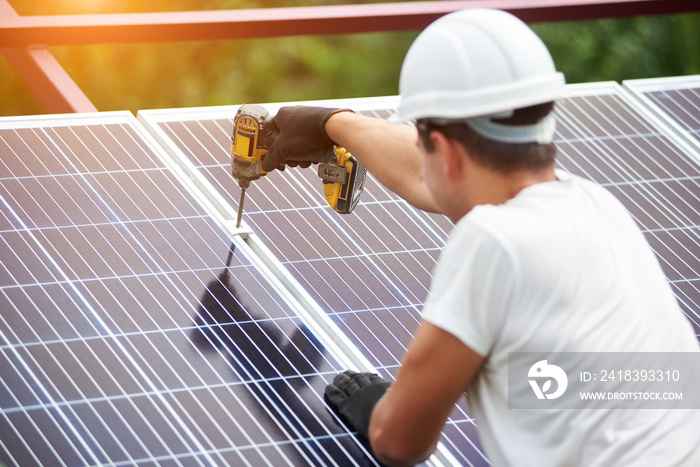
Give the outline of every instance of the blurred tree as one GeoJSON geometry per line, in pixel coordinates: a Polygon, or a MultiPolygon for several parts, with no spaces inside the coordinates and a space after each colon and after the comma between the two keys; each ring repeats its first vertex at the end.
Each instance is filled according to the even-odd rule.
{"type": "MultiPolygon", "coordinates": [[[[323,36],[206,42],[130,44],[50,47],[51,52],[100,110],[130,110],[134,112],[140,109],[238,104],[246,102],[275,102],[387,95],[396,95],[401,61],[417,32],[410,32],[323,36]]],[[[695,74],[700,74],[700,14],[543,24],[533,26],[551,50],[559,69],[565,73],[569,83],[695,74]]],[[[173,11],[280,6],[280,0],[152,0],[124,0],[120,2],[101,0],[42,0],[9,0],[20,15],[173,11]]],[[[43,107],[4,59],[0,56],[0,93],[4,96],[0,109],[0,116],[45,113],[43,107]]],[[[284,6],[310,5],[308,0],[284,0],[284,6]]],[[[344,0],[312,0],[311,4],[348,3],[344,0]]]]}
{"type": "Polygon", "coordinates": [[[534,29],[548,46],[559,69],[565,73],[570,83],[631,79],[700,74],[700,14],[686,14],[652,17],[643,17],[532,25],[534,29]]]}

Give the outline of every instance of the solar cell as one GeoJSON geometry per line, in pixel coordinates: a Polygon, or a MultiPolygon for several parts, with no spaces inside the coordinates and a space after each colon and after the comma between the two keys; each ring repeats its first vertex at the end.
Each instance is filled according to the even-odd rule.
{"type": "Polygon", "coordinates": [[[680,133],[687,136],[700,147],[700,76],[686,76],[679,77],[624,81],[623,86],[633,92],[641,102],[653,111],[661,118],[677,128],[680,133]]]}
{"type": "MultiPolygon", "coordinates": [[[[419,319],[432,271],[451,224],[443,218],[424,214],[403,203],[369,176],[361,202],[351,216],[338,216],[323,204],[319,181],[312,170],[287,169],[284,173],[274,172],[254,183],[249,192],[244,219],[265,244],[378,369],[386,375],[394,373],[419,319]]],[[[700,195],[700,171],[690,148],[678,146],[676,137],[661,127],[616,84],[605,83],[588,86],[569,86],[567,97],[557,105],[559,166],[568,171],[599,182],[619,197],[639,223],[656,252],[686,314],[700,333],[697,200],[700,195]]],[[[229,147],[235,107],[139,112],[139,117],[181,164],[203,176],[214,187],[215,197],[233,209],[237,206],[239,190],[229,173],[229,147]]],[[[485,463],[467,407],[463,404],[453,413],[443,441],[463,463],[485,463]]],[[[396,110],[396,98],[360,100],[341,100],[309,104],[349,107],[363,113],[385,118],[396,110]]],[[[278,104],[267,106],[273,114],[278,104]]]]}
{"type": "Polygon", "coordinates": [[[158,150],[129,113],[85,116],[6,119],[0,121],[0,211],[3,215],[0,233],[0,419],[0,465],[168,464],[177,465],[364,465],[373,463],[364,446],[338,424],[320,398],[327,380],[348,365],[335,357],[272,284],[238,238],[233,241],[157,155],[158,150]]]}

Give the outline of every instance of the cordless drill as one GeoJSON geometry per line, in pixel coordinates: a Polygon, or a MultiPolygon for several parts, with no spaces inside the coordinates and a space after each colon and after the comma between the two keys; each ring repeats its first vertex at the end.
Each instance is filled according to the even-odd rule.
{"type": "MultiPolygon", "coordinates": [[[[236,225],[240,228],[245,192],[252,182],[267,174],[261,166],[269,148],[279,135],[279,130],[273,122],[268,112],[262,105],[248,104],[240,107],[235,117],[232,137],[231,156],[232,176],[238,181],[241,191],[236,225]]],[[[356,158],[343,148],[336,146],[318,155],[319,160],[318,175],[323,181],[324,194],[329,205],[337,212],[343,214],[350,213],[357,204],[364,187],[366,168],[356,160],[356,158]]],[[[284,169],[284,163],[277,169],[284,169]]]]}

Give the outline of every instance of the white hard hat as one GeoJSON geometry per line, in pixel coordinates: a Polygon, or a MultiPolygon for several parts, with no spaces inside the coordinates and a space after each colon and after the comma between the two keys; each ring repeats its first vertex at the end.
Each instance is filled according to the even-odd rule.
{"type": "MultiPolygon", "coordinates": [[[[563,74],[556,71],[551,55],[541,39],[523,22],[507,12],[487,9],[467,9],[446,15],[429,25],[412,44],[403,62],[399,83],[400,101],[397,119],[403,121],[422,118],[461,119],[490,116],[503,116],[515,109],[553,101],[561,96],[565,83],[563,74]]],[[[550,122],[546,131],[553,133],[553,127],[550,122]]],[[[505,137],[499,140],[511,140],[505,137]]]]}

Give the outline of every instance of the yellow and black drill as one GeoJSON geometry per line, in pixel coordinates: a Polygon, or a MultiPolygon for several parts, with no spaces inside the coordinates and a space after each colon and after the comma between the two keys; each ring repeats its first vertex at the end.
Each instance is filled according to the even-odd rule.
{"type": "MultiPolygon", "coordinates": [[[[269,148],[279,135],[279,130],[273,123],[268,111],[261,105],[247,104],[240,107],[235,117],[232,137],[231,158],[232,176],[237,180],[241,190],[236,227],[240,227],[246,188],[250,187],[250,182],[258,179],[266,174],[261,165],[269,148]]],[[[337,212],[343,214],[350,213],[357,204],[364,187],[366,168],[361,164],[344,148],[336,146],[321,154],[317,175],[323,180],[324,194],[329,205],[337,212]]]]}

